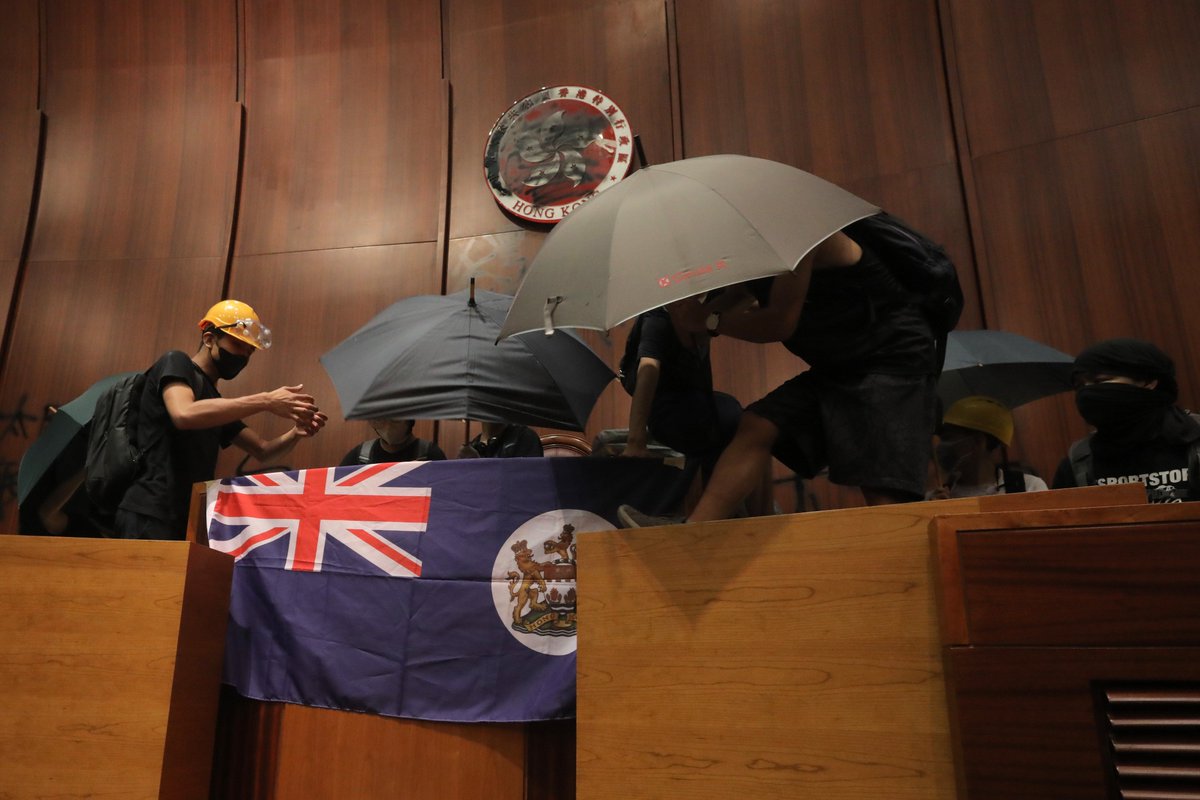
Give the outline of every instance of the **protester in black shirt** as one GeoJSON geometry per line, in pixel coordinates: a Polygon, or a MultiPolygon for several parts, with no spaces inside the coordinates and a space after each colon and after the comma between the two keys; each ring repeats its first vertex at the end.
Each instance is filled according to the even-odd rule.
{"type": "MultiPolygon", "coordinates": [[[[860,487],[868,504],[895,503],[923,498],[932,436],[936,423],[936,349],[932,329],[914,300],[903,291],[876,254],[839,231],[814,248],[791,273],[774,278],[758,307],[731,314],[709,314],[697,303],[691,303],[686,328],[757,342],[781,342],[811,367],[745,409],[737,433],[717,464],[714,475],[689,519],[699,521],[728,517],[755,485],[773,455],[802,477],[811,477],[827,466],[832,482],[860,487]]],[[[625,525],[663,524],[625,506],[618,512],[625,525]]]]}
{"type": "Polygon", "coordinates": [[[482,431],[469,442],[463,445],[458,454],[458,458],[472,458],[476,457],[491,458],[540,457],[544,454],[540,438],[535,431],[524,425],[495,422],[482,422],[482,431]]]}
{"type": "Polygon", "coordinates": [[[713,391],[708,335],[683,332],[673,323],[671,311],[679,305],[673,303],[671,308],[658,308],[640,315],[629,334],[636,346],[628,369],[634,374],[622,376],[622,381],[631,398],[627,443],[621,455],[635,457],[647,456],[650,438],[698,461],[706,482],[723,449],[734,437],[742,410],[740,403],[731,395],[713,391]]]}
{"type": "Polygon", "coordinates": [[[348,452],[342,460],[339,466],[347,466],[374,463],[408,462],[415,461],[436,461],[446,459],[446,455],[435,442],[415,437],[412,433],[415,421],[411,419],[387,419],[370,420],[370,425],[377,435],[374,439],[368,440],[348,452]]]}
{"type": "Polygon", "coordinates": [[[184,539],[192,484],[213,479],[219,450],[233,443],[259,460],[270,460],[288,453],[300,439],[315,435],[327,422],[310,395],[301,393],[303,386],[283,386],[272,391],[224,399],[216,387],[219,380],[233,380],[247,364],[253,351],[270,347],[270,334],[251,307],[237,300],[225,300],[213,306],[198,324],[202,332],[199,350],[191,357],[181,351],[170,351],[158,359],[148,372],[139,410],[137,440],[146,451],[134,482],[119,505],[115,521],[116,536],[140,539],[184,539]],[[294,427],[268,442],[243,423],[242,419],[264,411],[292,421],[294,427]]]}
{"type": "Polygon", "coordinates": [[[1054,488],[1139,482],[1145,484],[1150,502],[1166,503],[1200,500],[1200,479],[1197,462],[1200,452],[1200,421],[1175,405],[1178,391],[1173,360],[1155,345],[1136,339],[1110,339],[1091,346],[1079,354],[1075,361],[1076,404],[1081,417],[1096,429],[1094,433],[1073,444],[1067,457],[1060,463],[1052,483],[1054,488]]]}

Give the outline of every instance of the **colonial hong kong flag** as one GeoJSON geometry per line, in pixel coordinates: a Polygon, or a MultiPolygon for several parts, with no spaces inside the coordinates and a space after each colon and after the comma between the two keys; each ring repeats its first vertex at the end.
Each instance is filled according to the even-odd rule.
{"type": "Polygon", "coordinates": [[[257,475],[216,482],[207,490],[209,545],[236,558],[224,679],[248,697],[417,718],[459,721],[524,721],[573,715],[576,629],[575,535],[614,527],[616,507],[623,502],[658,511],[675,507],[686,486],[682,471],[647,459],[529,458],[382,464],[257,475]]]}

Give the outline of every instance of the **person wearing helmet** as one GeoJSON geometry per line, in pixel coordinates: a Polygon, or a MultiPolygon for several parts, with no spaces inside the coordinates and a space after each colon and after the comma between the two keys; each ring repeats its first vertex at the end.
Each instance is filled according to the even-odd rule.
{"type": "Polygon", "coordinates": [[[968,396],[955,402],[944,414],[935,453],[935,466],[938,477],[936,488],[927,494],[927,499],[945,499],[1024,491],[1043,491],[1049,487],[1040,477],[1010,468],[1007,462],[1006,449],[1011,443],[1014,427],[1012,411],[998,400],[984,396],[968,396]]]}
{"type": "Polygon", "coordinates": [[[271,391],[230,398],[223,397],[217,387],[220,381],[234,379],[248,363],[253,353],[271,347],[270,333],[250,306],[237,300],[224,300],[212,306],[198,323],[201,333],[199,348],[192,357],[177,349],[162,355],[148,371],[139,409],[136,438],[145,452],[135,478],[118,507],[114,528],[118,537],[141,539],[184,539],[192,484],[213,479],[219,450],[233,444],[261,461],[276,459],[291,451],[299,440],[317,434],[328,419],[301,385],[283,386],[271,391]],[[292,429],[268,441],[244,424],[243,419],[264,411],[292,421],[292,429]]]}
{"type": "Polygon", "coordinates": [[[1200,415],[1190,414],[1176,405],[1178,390],[1174,360],[1152,343],[1128,337],[1098,342],[1079,353],[1074,362],[1075,401],[1081,417],[1095,429],[1094,433],[1074,443],[1056,470],[1053,488],[1143,482],[1150,502],[1168,503],[1200,500],[1200,415]]]}

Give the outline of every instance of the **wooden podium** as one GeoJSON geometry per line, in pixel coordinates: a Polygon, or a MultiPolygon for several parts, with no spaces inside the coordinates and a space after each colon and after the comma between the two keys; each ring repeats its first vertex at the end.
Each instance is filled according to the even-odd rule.
{"type": "Polygon", "coordinates": [[[207,799],[232,567],[230,557],[191,543],[11,536],[0,534],[0,687],[0,798],[112,798],[207,799]]]}
{"type": "MultiPolygon", "coordinates": [[[[570,800],[574,792],[575,719],[506,724],[434,722],[250,699],[222,686],[212,778],[213,796],[228,800],[258,800],[302,797],[308,800],[399,797],[447,800],[570,800]]],[[[208,549],[204,514],[205,484],[194,485],[187,537],[208,549]]]]}
{"type": "Polygon", "coordinates": [[[1087,800],[1108,797],[1180,800],[1200,795],[1200,503],[952,516],[936,520],[936,547],[951,717],[959,755],[961,796],[973,800],[1087,800]]]}
{"type": "Polygon", "coordinates": [[[681,798],[723,800],[734,797],[840,800],[932,800],[956,797],[954,751],[947,707],[929,527],[934,516],[1016,508],[1128,505],[1146,501],[1141,485],[1132,485],[923,503],[580,535],[578,539],[579,632],[577,718],[577,796],[582,800],[681,798]]]}

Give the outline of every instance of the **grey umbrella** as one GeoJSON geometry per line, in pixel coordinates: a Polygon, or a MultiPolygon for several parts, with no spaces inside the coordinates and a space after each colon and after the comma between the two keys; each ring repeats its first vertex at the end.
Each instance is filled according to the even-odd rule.
{"type": "Polygon", "coordinates": [[[412,296],[393,304],[320,359],[333,382],[347,419],[390,417],[492,421],[582,430],[599,394],[615,375],[584,342],[574,335],[547,337],[539,333],[495,342],[513,297],[472,289],[449,295],[412,296]]]}
{"type": "Polygon", "coordinates": [[[1054,348],[1015,333],[993,330],[953,331],[948,336],[945,367],[939,381],[938,392],[945,407],[968,395],[985,395],[996,399],[1013,408],[1036,399],[1070,390],[1073,357],[1054,348]]]}
{"type": "Polygon", "coordinates": [[[559,326],[606,330],[642,312],[680,299],[747,280],[792,270],[813,247],[846,225],[878,212],[878,208],[822,179],[785,164],[741,155],[714,155],[647,167],[589,200],[554,227],[532,263],[502,328],[501,336],[559,326]]]}

